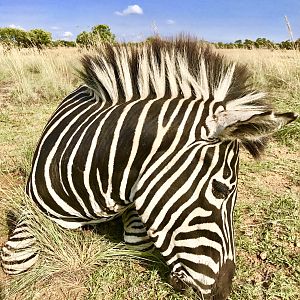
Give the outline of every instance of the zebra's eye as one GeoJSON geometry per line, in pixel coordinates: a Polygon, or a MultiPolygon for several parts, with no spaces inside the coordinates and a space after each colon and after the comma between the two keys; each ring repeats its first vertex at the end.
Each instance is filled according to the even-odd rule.
{"type": "Polygon", "coordinates": [[[216,180],[217,179],[213,179],[212,186],[212,192],[215,197],[219,199],[226,199],[230,192],[229,187],[225,184],[216,180]]]}

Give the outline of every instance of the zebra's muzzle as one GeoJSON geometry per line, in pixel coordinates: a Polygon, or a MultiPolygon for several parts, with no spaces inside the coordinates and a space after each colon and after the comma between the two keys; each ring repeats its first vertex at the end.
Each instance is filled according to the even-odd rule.
{"type": "Polygon", "coordinates": [[[176,291],[180,291],[181,292],[187,289],[188,287],[187,283],[184,282],[176,273],[172,272],[171,273],[169,277],[169,283],[176,291]]]}

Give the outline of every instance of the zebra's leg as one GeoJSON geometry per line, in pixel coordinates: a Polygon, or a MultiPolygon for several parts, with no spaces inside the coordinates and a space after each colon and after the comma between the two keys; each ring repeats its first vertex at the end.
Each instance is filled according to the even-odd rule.
{"type": "Polygon", "coordinates": [[[148,251],[153,249],[154,247],[153,243],[148,235],[145,227],[141,220],[141,219],[134,207],[131,207],[125,211],[122,215],[122,219],[124,227],[124,240],[127,245],[127,248],[135,250],[144,251],[148,251]]]}
{"type": "Polygon", "coordinates": [[[12,233],[7,241],[2,248],[1,255],[1,261],[2,267],[5,273],[13,275],[14,274],[18,274],[27,270],[34,265],[38,258],[38,249],[36,245],[36,238],[32,234],[30,228],[30,221],[31,217],[27,214],[20,219],[12,233]]]}

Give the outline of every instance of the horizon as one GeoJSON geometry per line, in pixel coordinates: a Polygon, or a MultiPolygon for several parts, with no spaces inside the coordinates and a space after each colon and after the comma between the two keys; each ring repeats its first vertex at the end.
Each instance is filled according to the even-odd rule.
{"type": "Polygon", "coordinates": [[[279,42],[291,39],[284,18],[286,14],[292,27],[295,40],[300,37],[300,32],[296,30],[300,27],[300,0],[269,0],[263,1],[256,0],[244,2],[236,0],[217,0],[212,3],[208,0],[191,0],[184,3],[180,1],[154,0],[150,2],[145,0],[137,1],[115,1],[101,0],[103,1],[88,0],[83,3],[72,0],[67,0],[62,3],[57,0],[48,1],[18,0],[9,3],[0,0],[0,27],[8,27],[28,30],[39,28],[52,33],[53,40],[63,39],[68,40],[75,40],[77,35],[83,31],[90,31],[93,26],[100,24],[108,25],[118,41],[141,41],[156,33],[162,36],[173,36],[181,33],[185,33],[210,42],[223,42],[228,43],[238,40],[266,38],[274,42],[279,42]]]}

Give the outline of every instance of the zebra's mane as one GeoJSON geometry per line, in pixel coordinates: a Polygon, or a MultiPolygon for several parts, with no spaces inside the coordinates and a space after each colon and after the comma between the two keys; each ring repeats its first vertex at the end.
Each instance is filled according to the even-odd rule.
{"type": "MultiPolygon", "coordinates": [[[[250,74],[246,66],[231,62],[206,43],[192,38],[182,36],[172,39],[155,38],[148,42],[137,44],[103,44],[94,55],[85,55],[82,59],[83,70],[79,73],[85,83],[99,95],[102,100],[113,105],[119,104],[129,101],[148,99],[175,98],[181,97],[198,99],[202,101],[209,101],[213,99],[217,102],[222,102],[223,106],[233,111],[240,111],[258,109],[268,110],[269,106],[265,103],[264,94],[256,92],[249,83],[250,74]]],[[[265,144],[263,139],[251,141],[245,139],[242,143],[254,157],[258,157],[265,144]]]]}
{"type": "Polygon", "coordinates": [[[177,97],[181,95],[186,98],[194,97],[200,99],[206,100],[212,97],[220,101],[240,98],[252,92],[248,84],[249,72],[245,66],[232,63],[223,56],[215,52],[207,43],[187,37],[177,37],[179,38],[166,40],[155,38],[148,42],[137,44],[103,44],[97,51],[97,55],[85,55],[81,61],[84,68],[80,75],[88,86],[100,94],[103,100],[115,104],[126,101],[141,99],[177,97]]]}

